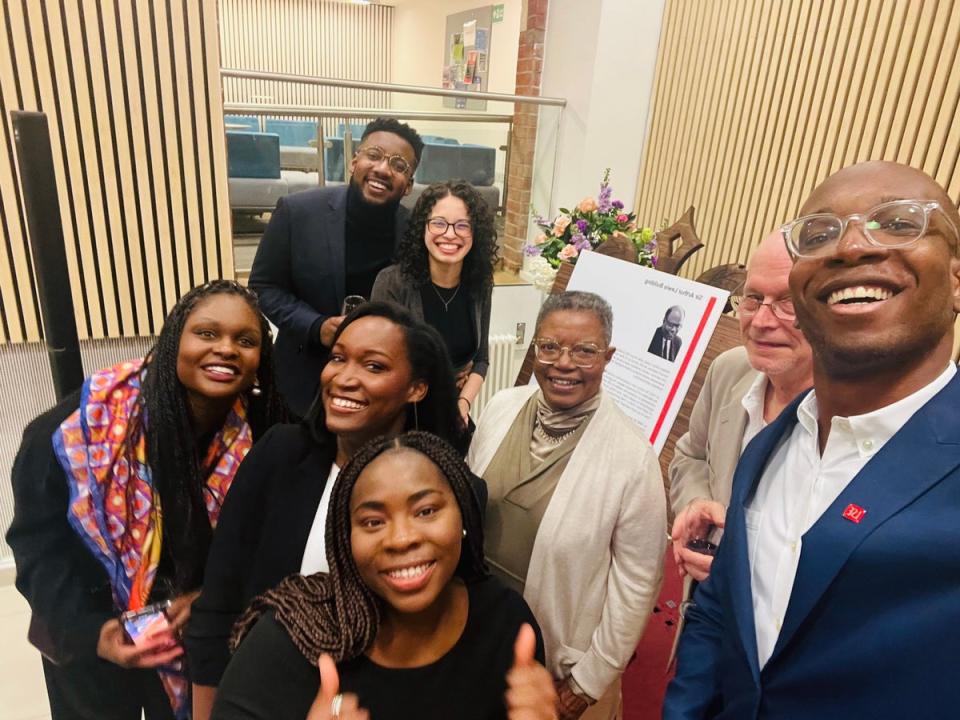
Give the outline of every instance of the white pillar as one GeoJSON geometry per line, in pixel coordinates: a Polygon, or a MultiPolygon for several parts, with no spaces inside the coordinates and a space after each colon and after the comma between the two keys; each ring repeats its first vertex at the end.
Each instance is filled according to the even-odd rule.
{"type": "MultiPolygon", "coordinates": [[[[558,206],[570,207],[587,195],[596,196],[604,169],[610,167],[614,197],[623,201],[628,208],[633,205],[646,135],[661,27],[665,0],[548,0],[541,95],[566,97],[568,102],[560,125],[556,167],[551,189],[535,183],[534,206],[545,215],[555,213],[558,206]]],[[[544,143],[556,142],[557,138],[546,130],[541,119],[537,155],[543,158],[544,143]]],[[[654,219],[640,218],[641,222],[652,223],[654,219]]]]}

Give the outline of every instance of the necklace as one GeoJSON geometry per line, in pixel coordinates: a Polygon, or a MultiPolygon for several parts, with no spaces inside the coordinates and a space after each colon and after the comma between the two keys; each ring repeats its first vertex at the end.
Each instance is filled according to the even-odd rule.
{"type": "Polygon", "coordinates": [[[544,440],[550,444],[555,446],[560,444],[579,429],[579,425],[558,435],[554,435],[549,433],[539,418],[535,418],[534,434],[538,436],[540,439],[544,440]]]}
{"type": "Polygon", "coordinates": [[[459,291],[460,285],[458,284],[449,298],[445,300],[443,296],[438,288],[435,284],[431,282],[431,286],[444,307],[444,311],[447,312],[450,305],[455,298],[459,291]]]}

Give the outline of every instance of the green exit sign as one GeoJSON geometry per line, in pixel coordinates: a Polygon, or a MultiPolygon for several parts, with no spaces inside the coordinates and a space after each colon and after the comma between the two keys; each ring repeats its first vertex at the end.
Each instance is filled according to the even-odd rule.
{"type": "Polygon", "coordinates": [[[492,18],[492,22],[502,22],[504,17],[504,4],[493,5],[492,18]]]}

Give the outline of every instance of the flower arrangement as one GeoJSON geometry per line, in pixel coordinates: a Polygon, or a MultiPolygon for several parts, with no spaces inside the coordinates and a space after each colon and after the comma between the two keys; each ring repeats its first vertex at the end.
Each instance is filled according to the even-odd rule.
{"type": "MultiPolygon", "coordinates": [[[[560,208],[560,214],[552,222],[535,214],[534,222],[543,231],[525,251],[527,255],[540,257],[555,271],[564,260],[574,263],[581,252],[594,249],[615,233],[620,233],[631,241],[637,249],[637,263],[649,267],[656,266],[654,231],[649,227],[637,227],[635,213],[627,212],[622,201],[612,199],[613,191],[609,183],[610,168],[606,168],[597,198],[586,197],[573,209],[560,208]]],[[[543,273],[542,262],[537,262],[538,272],[543,273]]]]}

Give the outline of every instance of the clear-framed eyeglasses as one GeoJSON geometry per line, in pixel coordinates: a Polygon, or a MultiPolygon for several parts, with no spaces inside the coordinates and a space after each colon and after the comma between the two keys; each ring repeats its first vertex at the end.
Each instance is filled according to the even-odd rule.
{"type": "Polygon", "coordinates": [[[599,360],[606,349],[593,343],[578,343],[572,346],[563,346],[553,338],[535,338],[533,342],[536,359],[541,363],[551,365],[559,361],[565,351],[569,353],[570,360],[578,367],[585,368],[593,367],[599,360]]]}
{"type": "Polygon", "coordinates": [[[466,221],[458,221],[452,224],[442,217],[433,217],[428,220],[427,225],[428,229],[431,233],[438,236],[445,234],[450,227],[454,228],[454,233],[459,237],[466,239],[472,237],[472,225],[466,221]]]}
{"type": "Polygon", "coordinates": [[[767,306],[776,318],[785,321],[793,321],[796,317],[793,301],[790,297],[781,298],[770,302],[764,302],[763,296],[748,294],[744,295],[736,294],[730,297],[731,306],[740,316],[751,317],[758,313],[761,307],[767,306]]]}
{"type": "Polygon", "coordinates": [[[953,243],[958,239],[957,228],[937,201],[905,199],[881,203],[863,214],[854,214],[844,217],[831,213],[817,213],[804,216],[783,225],[780,230],[792,255],[808,258],[822,257],[833,252],[851,222],[859,223],[867,240],[877,247],[902,248],[913,245],[924,236],[929,226],[929,219],[932,211],[939,210],[953,233],[953,243]]]}
{"type": "Polygon", "coordinates": [[[388,155],[384,149],[375,145],[370,146],[362,147],[357,150],[357,155],[362,157],[372,163],[377,164],[382,161],[386,161],[390,169],[395,173],[408,176],[413,174],[413,166],[400,154],[388,155]]]}

